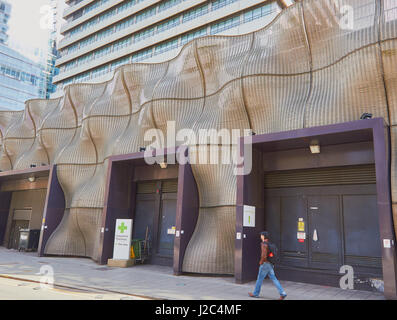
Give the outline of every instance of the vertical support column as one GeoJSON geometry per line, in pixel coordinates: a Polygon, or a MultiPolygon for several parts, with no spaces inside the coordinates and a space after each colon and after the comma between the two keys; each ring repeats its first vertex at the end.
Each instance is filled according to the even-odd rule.
{"type": "Polygon", "coordinates": [[[133,164],[129,161],[118,162],[118,163],[109,160],[109,164],[107,176],[107,180],[105,192],[105,199],[104,208],[102,216],[102,225],[99,249],[99,264],[105,264],[113,255],[113,245],[116,219],[131,219],[131,207],[135,207],[135,206],[131,199],[131,185],[133,177],[133,164]]]}
{"type": "Polygon", "coordinates": [[[376,178],[379,222],[382,250],[382,262],[384,286],[384,294],[387,299],[397,299],[397,270],[396,247],[396,240],[394,228],[391,200],[390,169],[390,151],[389,143],[390,135],[389,128],[384,125],[383,119],[378,119],[373,128],[374,149],[376,172],[376,178]],[[391,248],[385,247],[384,240],[391,240],[391,248]]]}
{"type": "Polygon", "coordinates": [[[176,229],[179,234],[179,237],[176,236],[174,242],[174,256],[173,269],[175,275],[180,275],[182,272],[183,261],[186,249],[194,231],[197,222],[199,211],[199,199],[198,190],[191,166],[188,162],[187,164],[179,164],[178,183],[177,205],[176,222],[176,229]]]}
{"type": "MultiPolygon", "coordinates": [[[[260,254],[260,238],[259,234],[263,229],[265,224],[264,213],[264,185],[263,156],[262,151],[252,148],[252,169],[250,173],[246,175],[239,175],[237,178],[237,193],[236,216],[235,260],[235,281],[238,283],[244,283],[256,279],[258,270],[260,254]],[[244,227],[243,224],[244,205],[255,206],[255,227],[244,227]]],[[[240,146],[240,153],[243,157],[244,148],[244,144],[242,139],[240,146]]]]}
{"type": "Polygon", "coordinates": [[[4,237],[5,235],[6,229],[9,213],[11,200],[12,192],[1,192],[0,195],[0,245],[3,245],[4,241],[4,237]]]}
{"type": "Polygon", "coordinates": [[[45,248],[49,238],[58,226],[61,221],[64,214],[65,208],[65,200],[63,191],[58,181],[56,165],[53,165],[50,170],[49,178],[44,210],[41,231],[39,240],[38,251],[38,256],[44,256],[45,252],[45,248]]]}

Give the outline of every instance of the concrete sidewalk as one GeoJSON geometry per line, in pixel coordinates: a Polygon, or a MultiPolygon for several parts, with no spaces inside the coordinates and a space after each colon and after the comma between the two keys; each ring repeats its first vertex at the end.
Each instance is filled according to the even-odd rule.
{"type": "MultiPolygon", "coordinates": [[[[152,265],[137,265],[130,268],[113,268],[99,265],[89,259],[81,258],[51,257],[38,257],[36,253],[28,253],[11,250],[0,247],[0,276],[40,281],[40,268],[48,264],[54,269],[54,284],[62,286],[84,289],[88,288],[160,299],[204,300],[208,299],[237,300],[257,300],[248,297],[248,292],[253,290],[255,282],[244,284],[236,284],[233,277],[183,276],[174,276],[171,268],[152,265]]],[[[384,300],[383,294],[376,292],[372,292],[352,290],[344,290],[337,288],[286,281],[280,281],[288,295],[287,299],[292,300],[364,300],[384,300]]],[[[271,281],[267,279],[263,284],[261,294],[261,299],[278,299],[278,293],[271,281]]]]}

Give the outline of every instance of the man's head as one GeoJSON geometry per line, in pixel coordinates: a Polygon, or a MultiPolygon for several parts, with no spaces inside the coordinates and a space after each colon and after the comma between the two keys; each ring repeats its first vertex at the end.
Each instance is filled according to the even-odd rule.
{"type": "Polygon", "coordinates": [[[266,241],[269,240],[269,233],[266,231],[264,231],[260,233],[261,239],[262,241],[266,241]]]}

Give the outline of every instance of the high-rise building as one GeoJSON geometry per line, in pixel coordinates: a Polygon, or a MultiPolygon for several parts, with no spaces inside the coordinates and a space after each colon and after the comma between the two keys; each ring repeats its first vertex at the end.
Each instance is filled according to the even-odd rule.
{"type": "Polygon", "coordinates": [[[8,21],[10,17],[11,7],[11,5],[5,1],[0,1],[0,43],[3,44],[7,43],[8,37],[7,30],[8,32],[8,21]]]}
{"type": "Polygon", "coordinates": [[[11,12],[11,5],[4,1],[0,1],[0,107],[5,109],[18,110],[24,109],[26,100],[45,97],[45,86],[43,68],[40,64],[34,61],[13,48],[8,46],[8,22],[11,12]]]}
{"type": "Polygon", "coordinates": [[[58,8],[59,0],[51,0],[52,18],[50,34],[48,42],[48,50],[47,55],[45,75],[46,81],[46,91],[45,95],[47,99],[56,91],[56,86],[53,82],[53,77],[59,74],[59,68],[56,67],[55,64],[59,54],[57,48],[58,19],[58,8]]]}
{"type": "Polygon", "coordinates": [[[0,44],[0,107],[13,110],[21,110],[25,108],[25,101],[30,99],[41,98],[45,98],[45,85],[44,81],[43,70],[41,66],[27,58],[13,49],[3,44],[0,44]]]}
{"type": "Polygon", "coordinates": [[[64,37],[59,43],[60,58],[56,61],[56,66],[60,68],[60,74],[54,77],[54,83],[60,88],[70,83],[103,81],[111,77],[114,69],[123,64],[135,62],[159,62],[167,60],[176,56],[183,45],[195,38],[208,35],[238,35],[254,31],[265,26],[280,12],[281,8],[290,5],[292,1],[258,0],[212,0],[208,1],[194,0],[167,0],[163,1],[153,0],[66,0],[68,7],[64,10],[63,17],[67,22],[61,27],[61,33],[64,37]]]}
{"type": "MultiPolygon", "coordinates": [[[[282,280],[316,283],[320,285],[382,291],[387,299],[397,299],[397,164],[397,0],[302,0],[285,9],[264,28],[251,33],[230,37],[206,36],[187,43],[173,60],[162,63],[133,64],[120,68],[116,77],[98,84],[75,84],[58,99],[31,101],[23,112],[0,112],[0,246],[18,249],[19,228],[40,229],[38,256],[55,255],[89,257],[102,265],[120,257],[113,249],[117,241],[118,219],[133,220],[133,231],[123,223],[121,229],[132,235],[135,258],[150,264],[171,266],[173,275],[231,275],[238,284],[257,279],[259,235],[262,230],[270,231],[270,240],[278,247],[277,276],[282,280]],[[145,251],[136,250],[143,238],[145,251]]],[[[183,37],[178,28],[159,33],[156,25],[154,54],[164,38],[183,37]]],[[[216,21],[211,23],[208,31],[231,31],[216,21]]],[[[140,61],[150,61],[171,53],[176,47],[140,61]]],[[[238,12],[249,20],[251,10],[264,7],[259,5],[238,12]]],[[[114,51],[97,59],[112,59],[118,51],[114,51]]],[[[131,255],[127,242],[125,259],[131,255]]],[[[149,47],[152,36],[145,40],[149,47]]],[[[87,4],[84,0],[76,6],[87,4]]]]}

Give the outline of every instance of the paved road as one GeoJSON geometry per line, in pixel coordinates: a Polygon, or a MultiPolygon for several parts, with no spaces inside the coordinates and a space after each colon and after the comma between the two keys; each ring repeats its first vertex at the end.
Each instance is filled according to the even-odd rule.
{"type": "Polygon", "coordinates": [[[40,283],[30,282],[18,280],[3,278],[0,277],[0,300],[143,300],[141,298],[113,293],[104,292],[96,291],[98,292],[84,290],[63,288],[59,287],[47,288],[40,285],[40,283]]]}

